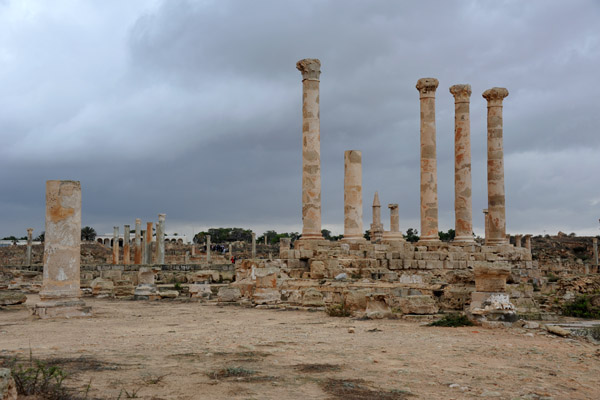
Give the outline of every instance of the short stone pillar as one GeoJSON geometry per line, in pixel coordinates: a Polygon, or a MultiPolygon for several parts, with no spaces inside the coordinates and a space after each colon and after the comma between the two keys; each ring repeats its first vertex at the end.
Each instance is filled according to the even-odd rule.
{"type": "Polygon", "coordinates": [[[372,208],[372,223],[370,227],[370,239],[372,243],[380,243],[383,238],[383,225],[381,221],[381,207],[378,192],[375,192],[372,208]]]}
{"type": "Polygon", "coordinates": [[[124,231],[123,252],[123,264],[128,266],[131,262],[130,257],[130,225],[124,225],[124,231]]]}
{"type": "Polygon", "coordinates": [[[530,251],[532,250],[531,241],[532,234],[528,234],[524,236],[525,241],[524,243],[524,247],[528,249],[530,251]]]}
{"type": "Polygon", "coordinates": [[[157,264],[165,264],[165,220],[166,214],[158,214],[158,223],[156,227],[157,234],[156,235],[156,240],[157,264]]]}
{"type": "Polygon", "coordinates": [[[209,264],[211,261],[211,235],[206,235],[206,259],[209,264]]]}
{"type": "Polygon", "coordinates": [[[145,239],[145,258],[146,256],[145,264],[151,264],[153,263],[152,256],[152,249],[153,227],[153,222],[147,222],[146,234],[145,239]]]}
{"type": "Polygon", "coordinates": [[[390,209],[390,232],[384,232],[383,236],[384,240],[389,241],[405,241],[399,227],[399,211],[398,204],[388,204],[388,208],[390,209]]]}
{"type": "Polygon", "coordinates": [[[279,247],[281,253],[281,250],[289,250],[291,246],[291,239],[289,238],[280,238],[279,247]]]}
{"type": "Polygon", "coordinates": [[[598,269],[598,240],[595,236],[593,239],[593,248],[594,264],[596,268],[596,272],[599,272],[598,269]]]}
{"type": "Polygon", "coordinates": [[[81,232],[81,187],[79,181],[69,181],[51,180],[46,182],[46,224],[45,229],[43,283],[40,293],[40,302],[36,304],[33,313],[41,318],[54,317],[75,317],[91,315],[91,308],[86,306],[81,299],[80,282],[80,254],[81,232]]]}
{"type": "Polygon", "coordinates": [[[484,219],[484,227],[485,231],[484,233],[485,235],[484,240],[484,244],[487,245],[488,245],[489,235],[489,216],[488,209],[483,209],[484,219]]]}
{"type": "Polygon", "coordinates": [[[453,85],[449,90],[455,99],[455,235],[454,242],[459,243],[467,243],[469,244],[474,242],[472,221],[472,194],[471,161],[470,120],[470,102],[471,88],[469,84],[453,85]]]}
{"type": "Polygon", "coordinates": [[[229,257],[231,258],[233,255],[233,247],[231,243],[229,245],[229,257]]]}
{"type": "Polygon", "coordinates": [[[522,239],[523,235],[519,234],[517,235],[515,235],[515,247],[522,247],[522,239]]]}
{"type": "Polygon", "coordinates": [[[112,256],[112,264],[115,265],[119,264],[119,247],[120,249],[119,242],[119,229],[116,225],[114,228],[113,226],[113,235],[112,256]]]}
{"type": "Polygon", "coordinates": [[[503,139],[503,128],[502,105],[503,99],[508,96],[508,89],[495,87],[485,91],[482,96],[488,101],[487,110],[487,154],[488,158],[487,169],[488,191],[489,229],[490,238],[487,242],[491,245],[498,245],[506,243],[506,222],[505,199],[504,174],[503,139]]]}
{"type": "Polygon", "coordinates": [[[154,300],[160,298],[158,290],[155,284],[155,271],[150,267],[140,267],[138,273],[138,284],[135,289],[134,294],[134,299],[139,300],[154,300]]]}
{"type": "Polygon", "coordinates": [[[135,220],[135,227],[134,260],[134,264],[139,265],[142,263],[142,252],[141,229],[141,218],[140,220],[139,218],[135,220]]]}
{"type": "Polygon", "coordinates": [[[252,248],[251,258],[254,259],[256,258],[256,236],[254,232],[252,232],[251,237],[252,241],[252,245],[251,250],[252,248]]]}
{"type": "Polygon", "coordinates": [[[345,172],[344,179],[344,236],[342,240],[346,242],[365,242],[363,230],[362,184],[362,155],[360,151],[356,150],[347,150],[344,154],[344,168],[345,172]]]}
{"type": "Polygon", "coordinates": [[[433,78],[423,78],[418,80],[416,87],[420,94],[420,200],[421,232],[420,242],[439,242],[438,223],[437,167],[436,150],[435,98],[435,93],[439,83],[437,79],[433,78]]]}
{"type": "Polygon", "coordinates": [[[265,232],[264,239],[264,245],[268,245],[268,236],[265,232]]]}
{"type": "Polygon", "coordinates": [[[474,267],[474,274],[476,291],[472,292],[472,297],[469,309],[469,313],[472,318],[479,322],[489,321],[503,323],[511,323],[517,320],[515,309],[506,292],[506,282],[511,270],[510,265],[495,265],[489,263],[486,265],[478,265],[474,267]]]}
{"type": "Polygon", "coordinates": [[[28,228],[27,231],[27,243],[26,256],[26,260],[25,265],[30,266],[31,266],[32,260],[32,248],[33,232],[33,228],[28,228]]]}
{"type": "Polygon", "coordinates": [[[302,156],[302,217],[303,223],[301,240],[322,239],[321,228],[321,178],[320,155],[320,107],[319,103],[320,61],[316,59],[304,59],[297,62],[296,67],[302,73],[303,93],[302,156]]]}

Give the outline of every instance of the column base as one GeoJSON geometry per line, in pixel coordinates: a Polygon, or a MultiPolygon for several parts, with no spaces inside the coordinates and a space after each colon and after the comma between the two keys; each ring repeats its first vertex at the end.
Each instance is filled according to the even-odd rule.
{"type": "Polygon", "coordinates": [[[417,243],[415,244],[424,246],[431,245],[440,245],[441,243],[441,239],[440,241],[439,236],[434,236],[436,237],[421,237],[417,243]]]}
{"type": "Polygon", "coordinates": [[[472,244],[476,242],[472,236],[457,236],[459,237],[455,237],[452,242],[458,244],[472,244]]]}
{"type": "Polygon", "coordinates": [[[302,234],[298,241],[313,240],[324,240],[323,236],[320,234],[302,234]]]}
{"type": "Polygon", "coordinates": [[[87,306],[83,300],[76,298],[71,299],[49,300],[41,301],[35,305],[32,311],[33,315],[43,319],[50,318],[65,318],[88,317],[92,317],[92,310],[91,306],[87,306]]]}
{"type": "Polygon", "coordinates": [[[386,241],[405,241],[405,240],[402,233],[400,232],[391,232],[387,231],[383,233],[383,240],[386,241]]]}
{"type": "Polygon", "coordinates": [[[340,240],[343,242],[350,243],[359,243],[366,242],[366,239],[362,236],[352,236],[350,237],[344,237],[340,240]]]}

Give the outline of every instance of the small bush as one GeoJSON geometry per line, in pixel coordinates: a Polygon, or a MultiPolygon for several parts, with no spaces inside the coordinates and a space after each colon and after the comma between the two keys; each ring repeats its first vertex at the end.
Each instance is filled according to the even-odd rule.
{"type": "Polygon", "coordinates": [[[452,314],[448,314],[440,319],[427,325],[429,326],[452,327],[471,326],[475,325],[464,315],[456,313],[452,314]]]}
{"type": "Polygon", "coordinates": [[[183,289],[181,283],[177,282],[174,285],[174,290],[181,292],[183,289]]]}
{"type": "Polygon", "coordinates": [[[28,363],[24,364],[19,363],[14,358],[9,364],[16,386],[18,394],[29,396],[36,395],[43,399],[56,400],[70,399],[74,398],[62,384],[67,377],[67,373],[59,367],[54,365],[49,365],[39,360],[35,360],[31,358],[28,363]]]}
{"type": "Polygon", "coordinates": [[[325,311],[329,316],[334,317],[347,317],[351,316],[351,312],[349,308],[346,303],[345,299],[344,298],[340,304],[334,304],[327,306],[325,311]]]}
{"type": "Polygon", "coordinates": [[[585,318],[596,319],[600,318],[600,307],[595,306],[590,302],[590,297],[586,295],[581,295],[583,296],[578,296],[572,301],[563,305],[562,310],[563,315],[581,318],[585,318]]]}

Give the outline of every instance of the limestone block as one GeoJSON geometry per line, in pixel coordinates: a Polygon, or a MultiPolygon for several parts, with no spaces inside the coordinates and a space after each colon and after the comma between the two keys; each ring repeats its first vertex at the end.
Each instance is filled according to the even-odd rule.
{"type": "Polygon", "coordinates": [[[0,291],[0,306],[4,306],[22,304],[26,302],[27,296],[23,293],[19,291],[11,290],[6,291],[0,291]]]}
{"type": "Polygon", "coordinates": [[[304,249],[303,250],[299,250],[299,256],[296,258],[304,259],[308,259],[313,257],[314,253],[312,250],[304,249]]]}
{"type": "Polygon", "coordinates": [[[418,314],[422,315],[427,314],[436,314],[439,310],[435,300],[431,296],[425,295],[414,295],[405,297],[399,299],[398,303],[399,307],[403,314],[418,314]]]}
{"type": "Polygon", "coordinates": [[[159,294],[161,299],[164,298],[176,298],[179,296],[179,292],[175,290],[163,290],[165,291],[160,291],[159,294]]]}
{"type": "Polygon", "coordinates": [[[140,267],[139,271],[138,272],[138,284],[146,284],[153,285],[155,282],[155,274],[154,270],[150,267],[140,267]]]}
{"type": "Polygon", "coordinates": [[[114,283],[112,280],[97,278],[91,282],[90,286],[92,290],[92,295],[100,298],[105,297],[114,297],[114,283]]]}
{"type": "Polygon", "coordinates": [[[397,270],[402,269],[403,265],[403,260],[395,259],[391,259],[393,260],[388,260],[389,266],[387,267],[391,270],[397,270]]]}
{"type": "Polygon", "coordinates": [[[486,253],[473,253],[471,256],[472,260],[477,261],[486,261],[486,253]]]}
{"type": "Polygon", "coordinates": [[[321,279],[325,277],[326,273],[325,263],[322,261],[314,260],[310,262],[310,274],[312,279],[321,279]]]}
{"type": "Polygon", "coordinates": [[[383,275],[383,279],[387,280],[385,281],[393,282],[398,280],[398,273],[396,272],[391,271],[387,272],[384,272],[383,275]]]}
{"type": "Polygon", "coordinates": [[[155,300],[159,298],[157,286],[153,284],[142,283],[137,286],[134,291],[134,298],[137,300],[155,300]]]}
{"type": "Polygon", "coordinates": [[[208,300],[212,297],[212,292],[209,284],[193,284],[188,286],[188,289],[190,294],[192,298],[200,298],[208,300]]]}
{"type": "Polygon", "coordinates": [[[440,260],[440,253],[436,252],[425,252],[421,254],[422,260],[440,260]]]}
{"type": "Polygon", "coordinates": [[[114,282],[121,280],[122,275],[122,271],[120,270],[107,270],[101,272],[101,278],[109,280],[111,280],[114,282]]]}
{"type": "Polygon", "coordinates": [[[403,273],[400,277],[399,279],[400,283],[413,284],[422,284],[423,282],[423,278],[421,275],[415,274],[411,274],[403,273]]]}
{"type": "Polygon", "coordinates": [[[308,288],[304,293],[302,300],[302,306],[324,306],[323,295],[321,292],[314,288],[308,288]]]}
{"type": "Polygon", "coordinates": [[[393,316],[392,310],[389,306],[386,301],[386,295],[379,293],[373,293],[366,296],[366,304],[365,315],[367,318],[376,319],[388,318],[393,316]]]}
{"type": "Polygon", "coordinates": [[[257,288],[254,292],[252,296],[253,302],[256,304],[275,304],[281,302],[281,294],[278,289],[268,288],[257,288]]]}
{"type": "Polygon", "coordinates": [[[0,368],[0,400],[17,400],[17,390],[15,382],[12,376],[10,368],[0,368]]]}
{"type": "Polygon", "coordinates": [[[506,289],[506,281],[511,272],[510,266],[499,265],[495,264],[491,265],[484,265],[480,264],[475,266],[474,271],[476,290],[479,292],[504,292],[506,289]]]}
{"type": "Polygon", "coordinates": [[[219,289],[217,297],[219,302],[234,302],[239,300],[241,296],[241,292],[239,288],[237,287],[228,286],[224,286],[219,289]]]}
{"type": "Polygon", "coordinates": [[[423,256],[424,252],[416,252],[415,251],[413,259],[414,258],[416,260],[423,260],[423,256]]]}

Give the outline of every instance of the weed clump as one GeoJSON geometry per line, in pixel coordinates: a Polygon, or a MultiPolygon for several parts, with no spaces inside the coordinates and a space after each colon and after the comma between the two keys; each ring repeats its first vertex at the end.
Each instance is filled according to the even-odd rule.
{"type": "Polygon", "coordinates": [[[448,314],[440,319],[427,325],[429,326],[452,327],[471,326],[475,325],[463,314],[454,313],[452,314],[448,314]]]}
{"type": "Polygon", "coordinates": [[[562,310],[563,315],[581,318],[596,319],[600,319],[600,307],[594,305],[590,296],[586,295],[578,296],[572,301],[563,305],[562,310]]]}
{"type": "Polygon", "coordinates": [[[42,361],[31,358],[27,364],[18,363],[16,358],[7,363],[10,369],[19,395],[34,396],[50,400],[58,400],[75,399],[76,397],[72,396],[69,391],[63,384],[68,375],[64,370],[55,365],[49,365],[42,361]]]}
{"type": "Polygon", "coordinates": [[[347,317],[351,316],[351,311],[346,302],[345,299],[342,299],[342,302],[338,304],[334,304],[327,306],[325,311],[329,316],[334,317],[347,317]]]}
{"type": "Polygon", "coordinates": [[[247,377],[255,374],[257,372],[243,367],[237,366],[239,367],[227,367],[223,369],[209,373],[209,377],[213,379],[221,379],[231,377],[247,377]]]}

